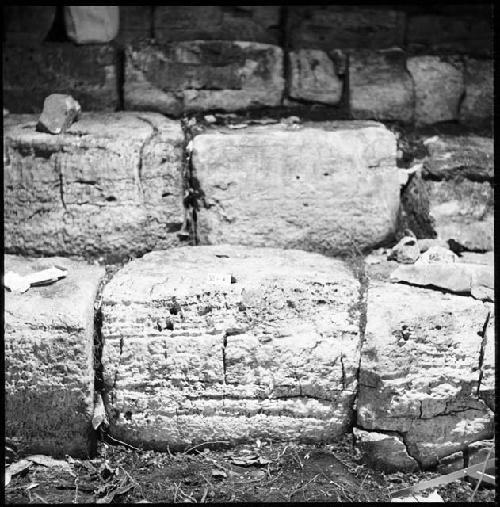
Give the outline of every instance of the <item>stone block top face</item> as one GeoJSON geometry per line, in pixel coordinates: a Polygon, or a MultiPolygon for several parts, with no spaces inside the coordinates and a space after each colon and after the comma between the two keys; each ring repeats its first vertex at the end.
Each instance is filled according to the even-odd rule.
{"type": "Polygon", "coordinates": [[[64,326],[69,329],[89,331],[93,331],[94,300],[99,282],[104,275],[104,268],[60,257],[36,258],[24,258],[7,254],[4,257],[4,272],[13,271],[18,274],[23,275],[48,269],[55,265],[67,269],[67,276],[49,285],[32,287],[25,293],[15,293],[5,290],[5,320],[7,325],[15,327],[19,326],[36,328],[41,326],[54,327],[64,326]]]}

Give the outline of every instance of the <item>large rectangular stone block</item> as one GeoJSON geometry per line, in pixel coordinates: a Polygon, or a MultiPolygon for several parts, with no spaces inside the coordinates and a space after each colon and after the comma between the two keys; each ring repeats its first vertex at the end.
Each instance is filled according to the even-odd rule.
{"type": "Polygon", "coordinates": [[[299,127],[282,125],[252,126],[238,130],[212,128],[194,138],[192,159],[194,171],[200,187],[200,210],[197,216],[198,237],[202,244],[217,244],[224,243],[291,248],[297,248],[331,254],[347,253],[378,244],[393,233],[399,201],[399,185],[396,166],[396,141],[394,135],[378,122],[308,122],[299,127]]]}
{"type": "Polygon", "coordinates": [[[56,136],[35,131],[36,117],[28,123],[23,115],[21,124],[10,119],[4,133],[7,161],[4,170],[4,199],[5,247],[7,251],[49,255],[59,254],[74,255],[133,255],[161,246],[166,247],[176,244],[184,216],[183,202],[182,151],[184,137],[179,123],[155,114],[114,113],[110,114],[85,114],[64,134],[56,136]]]}
{"type": "Polygon", "coordinates": [[[102,361],[107,389],[106,403],[111,416],[111,432],[116,438],[154,449],[179,448],[199,443],[225,440],[232,444],[266,437],[276,440],[331,441],[347,430],[352,422],[358,360],[360,303],[359,283],[344,262],[319,255],[298,251],[224,246],[186,247],[150,253],[127,264],[104,289],[102,306],[104,347],[102,361]]]}
{"type": "Polygon", "coordinates": [[[185,111],[201,111],[215,109],[229,111],[255,107],[280,105],[284,89],[283,64],[282,50],[277,46],[252,42],[230,41],[203,41],[199,40],[161,44],[138,44],[128,47],[126,51],[126,59],[124,93],[125,108],[136,110],[151,110],[173,115],[179,115],[185,111]]]}
{"type": "Polygon", "coordinates": [[[228,40],[249,41],[276,44],[280,43],[280,6],[235,6],[231,5],[221,6],[188,6],[160,5],[155,7],[154,20],[154,29],[155,39],[161,43],[165,42],[195,40],[228,40]]]}
{"type": "Polygon", "coordinates": [[[3,105],[12,113],[38,113],[42,111],[45,97],[54,93],[71,94],[82,106],[83,111],[115,111],[119,104],[117,72],[116,49],[109,45],[87,45],[79,46],[69,43],[46,43],[33,47],[25,47],[8,45],[3,48],[3,105]]]}
{"type": "Polygon", "coordinates": [[[51,285],[31,288],[25,293],[13,293],[5,290],[5,333],[4,337],[5,357],[5,435],[15,442],[22,453],[39,453],[62,457],[68,454],[74,457],[87,457],[95,451],[91,423],[94,405],[94,371],[93,367],[94,333],[94,300],[99,282],[104,274],[104,268],[57,257],[46,259],[31,259],[5,255],[5,272],[12,271],[24,275],[57,265],[68,269],[67,277],[51,285]]]}

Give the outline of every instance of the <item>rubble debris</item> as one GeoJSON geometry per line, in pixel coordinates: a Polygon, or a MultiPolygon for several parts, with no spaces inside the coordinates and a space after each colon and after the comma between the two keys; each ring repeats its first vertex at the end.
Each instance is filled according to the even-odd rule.
{"type": "Polygon", "coordinates": [[[72,96],[63,94],[52,94],[45,98],[43,110],[36,126],[37,132],[46,132],[52,134],[59,134],[63,133],[78,119],[81,112],[81,106],[72,96]]]}

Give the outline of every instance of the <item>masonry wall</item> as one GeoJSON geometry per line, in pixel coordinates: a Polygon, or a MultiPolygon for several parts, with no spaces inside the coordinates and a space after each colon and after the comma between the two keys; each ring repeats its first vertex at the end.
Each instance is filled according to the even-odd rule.
{"type": "Polygon", "coordinates": [[[3,8],[4,20],[3,83],[4,107],[15,113],[40,112],[45,95],[56,92],[70,92],[87,111],[142,110],[156,111],[175,117],[190,112],[309,108],[340,118],[371,119],[421,125],[452,121],[468,125],[491,125],[493,111],[493,17],[491,4],[470,4],[461,5],[307,6],[120,6],[120,32],[110,44],[76,45],[65,38],[61,6],[8,6],[3,8]]]}

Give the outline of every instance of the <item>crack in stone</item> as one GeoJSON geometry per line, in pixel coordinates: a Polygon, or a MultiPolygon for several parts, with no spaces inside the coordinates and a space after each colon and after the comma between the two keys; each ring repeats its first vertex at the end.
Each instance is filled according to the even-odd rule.
{"type": "Polygon", "coordinates": [[[487,339],[487,329],[491,315],[491,310],[489,310],[482,330],[481,337],[482,338],[479,356],[479,373],[478,384],[476,394],[480,398],[480,390],[483,377],[484,373],[483,369],[484,357],[484,353],[486,345],[487,339]]]}

